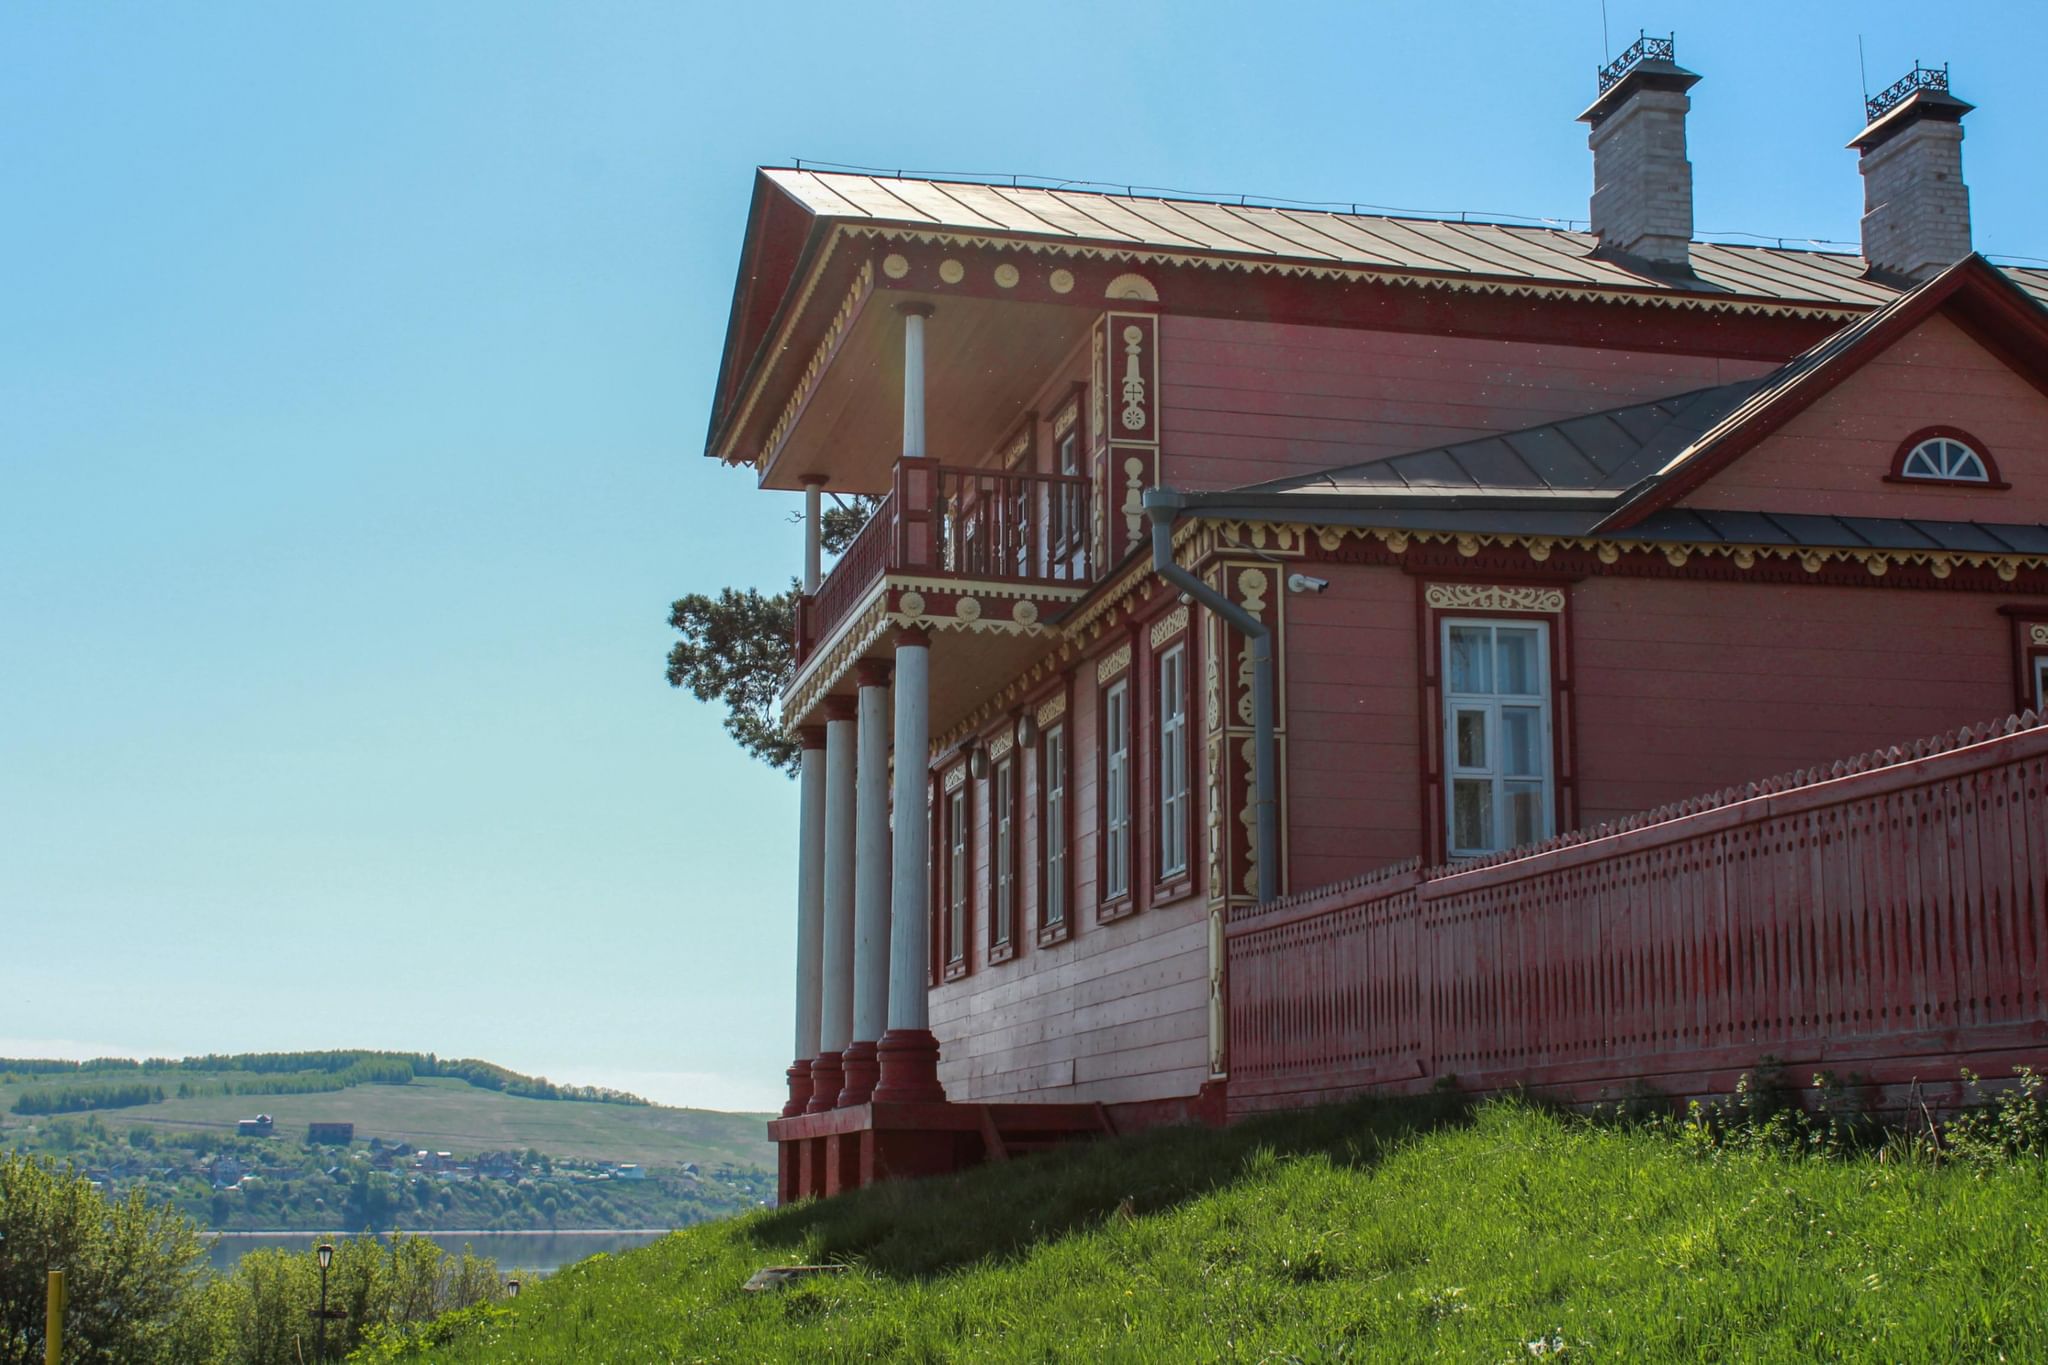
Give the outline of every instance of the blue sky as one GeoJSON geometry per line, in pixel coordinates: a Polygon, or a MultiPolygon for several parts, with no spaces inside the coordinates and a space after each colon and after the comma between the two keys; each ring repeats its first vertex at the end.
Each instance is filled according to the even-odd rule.
{"type": "MultiPolygon", "coordinates": [[[[799,561],[789,503],[700,455],[753,166],[795,157],[927,170],[1025,173],[1311,199],[1584,218],[1591,164],[1577,123],[1602,54],[1600,3],[933,6],[435,3],[86,5],[20,0],[0,12],[0,1053],[78,1054],[374,1045],[480,1056],[565,1080],[630,1086],[670,1102],[746,1108],[776,1104],[790,1045],[793,785],[740,756],[710,711],[664,683],[668,601],[724,582],[778,587],[799,561]]],[[[1953,63],[1956,92],[1977,103],[1964,150],[1980,250],[2048,258],[2038,73],[2048,6],[1608,1],[1612,45],[1675,28],[1681,62],[1702,73],[1690,126],[1700,229],[1854,241],[1860,32],[1874,89],[1921,61],[1953,63]]]]}

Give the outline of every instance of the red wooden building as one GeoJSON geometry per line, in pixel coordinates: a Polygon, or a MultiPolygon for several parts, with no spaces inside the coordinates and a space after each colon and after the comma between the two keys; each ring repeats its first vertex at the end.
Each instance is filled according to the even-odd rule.
{"type": "Polygon", "coordinates": [[[1534,1081],[1589,1095],[1643,1083],[1698,1094],[1769,1055],[1897,1082],[2038,1054],[2048,1031],[2039,985],[2048,930],[2048,731],[2026,727],[1913,743],[2042,705],[2048,671],[2048,272],[1995,267],[1972,252],[1959,152],[1966,105],[1923,70],[1879,98],[1855,141],[1867,202],[1862,255],[1694,242],[1683,126],[1695,77],[1652,41],[1605,72],[1593,107],[1591,232],[782,169],[757,177],[708,450],[807,500],[812,531],[786,720],[800,737],[798,1012],[790,1107],[776,1125],[787,1197],[1004,1154],[1074,1134],[1316,1099],[1369,1086],[1534,1081]],[[816,546],[821,495],[881,495],[869,526],[827,571],[816,546]]]}

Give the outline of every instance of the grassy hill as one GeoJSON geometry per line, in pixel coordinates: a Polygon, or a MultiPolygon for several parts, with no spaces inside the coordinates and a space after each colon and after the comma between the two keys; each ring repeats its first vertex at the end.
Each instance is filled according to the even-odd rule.
{"type": "Polygon", "coordinates": [[[518,1298],[444,1318],[427,1339],[366,1358],[475,1365],[485,1362],[937,1360],[1060,1361],[1997,1360],[2048,1359],[2048,1179],[2039,1153],[2001,1162],[1935,1162],[1899,1144],[1849,1157],[1716,1143],[1696,1132],[1605,1126],[1505,1101],[1474,1110],[1436,1100],[1352,1104],[1213,1131],[1174,1129],[682,1231],[640,1251],[581,1262],[518,1298]],[[776,1293],[744,1294],[740,1286],[763,1265],[840,1262],[851,1268],[776,1293]]]}
{"type": "MultiPolygon", "coordinates": [[[[302,1139],[308,1121],[353,1121],[358,1142],[373,1136],[466,1153],[534,1148],[553,1157],[636,1163],[654,1170],[692,1163],[773,1169],[774,1151],[765,1134],[766,1115],[521,1097],[445,1077],[419,1077],[404,1085],[365,1084],[328,1092],[269,1095],[212,1095],[176,1099],[178,1084],[249,1078],[243,1072],[181,1072],[168,1076],[137,1076],[165,1089],[170,1097],[156,1103],[93,1111],[98,1119],[117,1134],[136,1124],[159,1130],[233,1132],[236,1120],[263,1112],[273,1116],[282,1135],[302,1139]]],[[[0,1146],[18,1145],[28,1129],[82,1116],[25,1116],[12,1112],[20,1095],[33,1088],[80,1084],[78,1076],[62,1074],[0,1081],[0,1146]]]]}

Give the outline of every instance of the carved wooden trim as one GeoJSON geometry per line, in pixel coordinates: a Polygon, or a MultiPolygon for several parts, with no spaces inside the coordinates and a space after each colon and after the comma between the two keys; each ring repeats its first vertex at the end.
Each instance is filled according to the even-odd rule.
{"type": "Polygon", "coordinates": [[[1426,590],[1426,602],[1429,607],[1440,610],[1494,612],[1521,612],[1555,614],[1564,609],[1564,595],[1561,590],[1541,587],[1451,583],[1447,584],[1430,584],[1426,590]]]}
{"type": "Polygon", "coordinates": [[[1189,610],[1186,604],[1182,604],[1173,609],[1152,626],[1149,635],[1150,644],[1155,651],[1167,640],[1186,629],[1189,621],[1189,610]]]}
{"type": "Polygon", "coordinates": [[[1128,669],[1132,659],[1132,648],[1127,642],[1102,658],[1097,664],[1096,675],[1098,684],[1106,683],[1112,678],[1128,669]]]}

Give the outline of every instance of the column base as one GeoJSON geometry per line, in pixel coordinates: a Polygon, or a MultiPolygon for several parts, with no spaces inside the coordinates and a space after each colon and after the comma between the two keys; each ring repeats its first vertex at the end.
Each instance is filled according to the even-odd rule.
{"type": "Polygon", "coordinates": [[[781,1112],[782,1117],[792,1117],[806,1112],[812,1090],[811,1075],[812,1059],[805,1058],[794,1061],[786,1072],[789,1090],[789,1098],[781,1112]]]}
{"type": "Polygon", "coordinates": [[[835,1109],[838,1094],[843,1085],[842,1061],[840,1052],[822,1052],[810,1065],[811,1090],[805,1108],[806,1113],[820,1113],[835,1109]]]}
{"type": "Polygon", "coordinates": [[[880,1075],[871,1097],[875,1103],[943,1103],[946,1098],[937,1076],[939,1048],[936,1038],[927,1030],[889,1029],[877,1046],[880,1075]]]}
{"type": "Polygon", "coordinates": [[[840,1108],[848,1108],[868,1103],[876,1087],[879,1071],[876,1042],[856,1041],[849,1046],[842,1055],[843,1083],[835,1104],[840,1108]]]}

